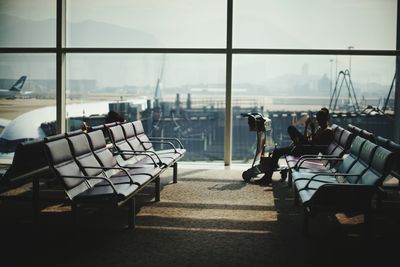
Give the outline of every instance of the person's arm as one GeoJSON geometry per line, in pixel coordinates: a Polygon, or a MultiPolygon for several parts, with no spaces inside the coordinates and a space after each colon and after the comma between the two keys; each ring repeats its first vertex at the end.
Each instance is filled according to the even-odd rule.
{"type": "Polygon", "coordinates": [[[311,122],[311,118],[309,116],[305,122],[305,126],[303,135],[307,138],[307,134],[308,126],[309,126],[311,122]]]}

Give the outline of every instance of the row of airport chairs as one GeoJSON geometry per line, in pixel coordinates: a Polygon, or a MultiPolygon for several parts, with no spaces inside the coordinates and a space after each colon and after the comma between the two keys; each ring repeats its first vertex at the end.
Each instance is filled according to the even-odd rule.
{"type": "MultiPolygon", "coordinates": [[[[304,233],[309,234],[309,218],[314,215],[322,211],[337,212],[357,212],[364,213],[366,218],[365,223],[368,224],[372,208],[371,205],[373,198],[378,195],[385,179],[392,173],[395,168],[394,162],[396,157],[396,153],[390,150],[383,144],[375,144],[376,138],[372,139],[371,135],[362,130],[355,132],[351,126],[347,130],[334,125],[333,129],[335,136],[334,141],[329,145],[327,150],[328,154],[315,156],[305,156],[295,159],[291,159],[289,167],[291,177],[293,181],[294,197],[296,205],[301,202],[304,209],[304,233]]],[[[386,141],[385,145],[392,141],[386,141]]]]}

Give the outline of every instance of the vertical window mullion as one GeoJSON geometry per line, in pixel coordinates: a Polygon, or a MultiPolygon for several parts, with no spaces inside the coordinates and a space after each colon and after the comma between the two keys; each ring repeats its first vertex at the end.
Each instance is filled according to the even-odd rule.
{"type": "MultiPolygon", "coordinates": [[[[395,117],[394,126],[394,133],[393,138],[395,142],[400,142],[400,57],[397,52],[396,59],[396,84],[395,88],[394,119],[395,117]]],[[[396,38],[396,50],[399,51],[400,49],[400,17],[399,19],[400,11],[400,1],[397,1],[397,17],[396,38]]]]}
{"type": "Polygon", "coordinates": [[[56,23],[57,23],[56,28],[56,80],[56,118],[57,132],[62,133],[66,131],[66,97],[65,93],[66,75],[66,63],[65,59],[66,55],[62,48],[65,48],[66,40],[66,0],[57,0],[56,23]]]}
{"type": "Polygon", "coordinates": [[[229,166],[231,164],[232,154],[232,42],[233,28],[232,30],[233,22],[233,0],[227,0],[227,36],[226,59],[226,81],[225,104],[225,113],[224,148],[224,162],[225,166],[229,166]]]}

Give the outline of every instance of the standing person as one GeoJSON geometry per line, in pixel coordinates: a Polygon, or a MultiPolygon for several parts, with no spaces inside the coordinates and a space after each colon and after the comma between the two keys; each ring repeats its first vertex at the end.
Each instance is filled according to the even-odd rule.
{"type": "Polygon", "coordinates": [[[319,127],[317,129],[314,121],[310,118],[307,119],[305,123],[305,129],[303,134],[301,133],[293,126],[288,126],[288,132],[293,142],[293,145],[287,147],[277,148],[274,149],[271,160],[265,165],[265,174],[260,180],[256,180],[258,184],[267,185],[272,182],[272,175],[278,164],[277,164],[280,157],[286,154],[304,155],[305,154],[317,154],[324,151],[320,147],[328,145],[332,142],[334,135],[332,129],[328,126],[329,117],[329,110],[323,107],[316,115],[316,119],[319,127]],[[309,135],[308,131],[309,127],[311,131],[309,135]]]}

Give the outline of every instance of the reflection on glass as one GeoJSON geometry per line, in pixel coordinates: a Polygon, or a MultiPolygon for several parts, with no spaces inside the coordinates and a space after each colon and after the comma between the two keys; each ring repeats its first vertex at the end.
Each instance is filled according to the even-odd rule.
{"type": "Polygon", "coordinates": [[[268,0],[234,0],[234,48],[281,48],[314,49],[348,49],[349,45],[355,49],[395,49],[396,45],[397,0],[371,0],[367,1],[349,0],[332,1],[328,0],[305,0],[301,1],[293,0],[280,1],[268,0]]]}
{"type": "MultiPolygon", "coordinates": [[[[345,127],[351,123],[371,131],[379,135],[391,138],[393,133],[394,87],[389,95],[395,72],[395,57],[341,56],[266,55],[238,55],[233,57],[233,106],[245,109],[249,112],[259,112],[269,116],[272,122],[272,129],[270,133],[269,146],[276,144],[281,145],[288,145],[291,141],[287,133],[287,127],[295,124],[301,131],[308,113],[314,114],[322,107],[328,107],[332,113],[331,122],[345,127]]],[[[251,159],[254,154],[255,144],[255,134],[248,132],[246,119],[234,121],[233,142],[237,147],[237,151],[234,150],[233,158],[238,160],[251,159]],[[243,146],[238,146],[244,139],[253,145],[243,146]],[[244,130],[235,130],[241,128],[244,130]]]]}
{"type": "Polygon", "coordinates": [[[146,131],[152,136],[176,137],[180,139],[188,150],[185,160],[223,160],[225,101],[225,56],[218,55],[154,54],[69,54],[67,58],[67,103],[68,131],[80,128],[84,122],[90,126],[106,123],[108,111],[118,112],[126,121],[142,120],[146,131]]]}
{"type": "Polygon", "coordinates": [[[0,0],[0,47],[54,47],[56,43],[56,1],[50,0],[37,0],[33,1],[17,0],[0,0]]]}
{"type": "Polygon", "coordinates": [[[55,134],[56,109],[55,106],[55,56],[47,54],[1,54],[0,59],[0,158],[6,157],[13,157],[13,153],[17,145],[21,142],[55,134]]]}
{"type": "Polygon", "coordinates": [[[171,0],[167,1],[151,0],[119,0],[115,1],[97,0],[94,5],[92,0],[82,0],[78,1],[67,1],[67,45],[73,47],[195,47],[225,47],[226,15],[226,0],[171,0]]]}

